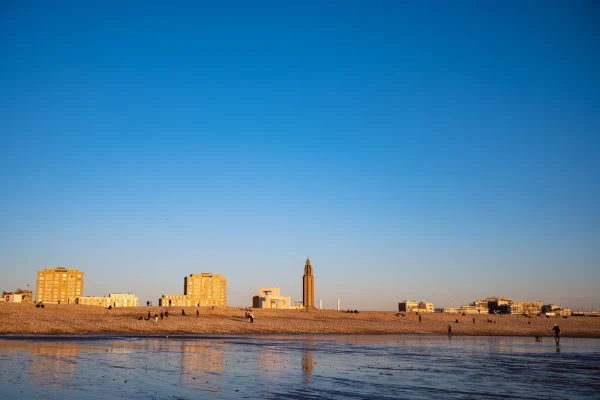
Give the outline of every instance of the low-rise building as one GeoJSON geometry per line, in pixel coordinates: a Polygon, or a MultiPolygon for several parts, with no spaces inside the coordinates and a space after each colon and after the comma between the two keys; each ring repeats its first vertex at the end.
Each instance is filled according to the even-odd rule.
{"type": "Polygon", "coordinates": [[[33,302],[32,297],[32,291],[30,290],[18,289],[16,291],[10,292],[3,291],[2,296],[4,299],[7,295],[16,294],[21,296],[21,301],[19,302],[26,303],[31,303],[33,302]]]}
{"type": "Polygon", "coordinates": [[[402,302],[398,303],[398,312],[420,312],[431,313],[435,312],[433,303],[428,303],[421,301],[413,301],[405,300],[402,302]]]}
{"type": "Polygon", "coordinates": [[[259,295],[253,297],[253,308],[259,308],[282,309],[287,309],[291,308],[291,300],[290,296],[280,296],[280,288],[274,287],[269,287],[265,288],[259,288],[259,295]]]}
{"type": "Polygon", "coordinates": [[[567,317],[572,315],[572,309],[568,308],[562,308],[560,311],[560,315],[563,316],[567,316],[567,317]]]}
{"type": "Polygon", "coordinates": [[[205,298],[179,294],[164,294],[159,300],[159,306],[169,306],[184,307],[191,306],[195,307],[204,306],[217,306],[221,303],[216,301],[207,299],[205,298]]]}
{"type": "Polygon", "coordinates": [[[474,314],[485,314],[489,313],[487,307],[480,307],[473,305],[464,305],[464,306],[453,308],[455,307],[445,308],[441,309],[441,312],[445,313],[474,314]]]}
{"type": "MultiPolygon", "coordinates": [[[[88,305],[106,307],[110,306],[110,301],[109,297],[99,296],[82,296],[74,298],[74,304],[84,305],[88,305]]],[[[69,298],[67,302],[72,303],[73,298],[69,298]]]]}
{"type": "Polygon", "coordinates": [[[542,302],[513,302],[507,305],[502,305],[497,309],[501,312],[506,314],[521,315],[537,314],[541,312],[542,302]]]}
{"type": "Polygon", "coordinates": [[[499,297],[495,297],[493,298],[488,298],[488,309],[490,313],[496,313],[494,312],[503,313],[509,313],[507,305],[508,306],[513,303],[512,299],[499,297]]]}
{"type": "Polygon", "coordinates": [[[10,303],[21,303],[22,301],[22,296],[19,294],[11,293],[3,296],[5,302],[10,303]]]}
{"type": "Polygon", "coordinates": [[[562,308],[559,306],[555,304],[548,304],[542,306],[541,311],[544,315],[549,316],[571,316],[573,311],[569,308],[562,308]]]}
{"type": "Polygon", "coordinates": [[[544,313],[551,312],[556,310],[560,310],[560,306],[553,304],[546,304],[548,305],[543,305],[541,310],[543,314],[544,313]]]}
{"type": "Polygon", "coordinates": [[[69,303],[73,303],[81,305],[90,305],[106,307],[112,306],[113,307],[137,307],[139,301],[138,297],[134,294],[126,293],[111,293],[108,297],[92,296],[82,296],[75,298],[69,298],[69,303]]]}
{"type": "Polygon", "coordinates": [[[19,302],[26,303],[32,303],[32,292],[31,290],[17,289],[16,291],[10,292],[3,291],[2,296],[2,297],[6,297],[6,295],[16,294],[21,296],[21,301],[19,302]]]}
{"type": "Polygon", "coordinates": [[[137,307],[139,302],[138,298],[135,294],[127,293],[110,293],[109,297],[111,304],[115,307],[137,307]]]}

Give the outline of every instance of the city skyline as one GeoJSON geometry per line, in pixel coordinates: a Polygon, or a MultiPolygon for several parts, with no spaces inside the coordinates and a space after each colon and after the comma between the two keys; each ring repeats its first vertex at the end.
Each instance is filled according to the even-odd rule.
{"type": "Polygon", "coordinates": [[[85,294],[136,293],[143,304],[169,293],[181,293],[181,278],[205,270],[227,277],[228,305],[247,306],[260,287],[277,287],[295,302],[303,299],[300,277],[307,253],[315,265],[314,302],[335,309],[339,297],[342,309],[394,309],[401,299],[423,300],[454,308],[495,294],[525,301],[549,301],[574,309],[600,307],[600,113],[600,48],[597,3],[520,3],[404,4],[395,2],[249,5],[194,4],[181,8],[156,4],[29,4],[8,1],[0,7],[0,181],[0,290],[35,289],[35,271],[60,266],[85,271],[85,294]]]}
{"type": "MultiPolygon", "coordinates": [[[[193,277],[200,278],[205,277],[222,279],[225,283],[228,279],[220,274],[214,274],[210,272],[203,272],[201,273],[194,273],[184,277],[184,288],[188,289],[188,278],[193,277]]],[[[312,272],[312,266],[310,261],[310,257],[307,257],[304,269],[303,283],[302,286],[303,290],[302,301],[297,300],[289,303],[304,303],[306,290],[307,267],[310,278],[313,277],[312,272]]],[[[63,272],[72,271],[77,274],[78,272],[82,277],[85,272],[74,269],[66,269],[62,266],[51,268],[46,268],[43,270],[37,271],[38,279],[41,273],[52,273],[56,271],[62,275],[63,272]]],[[[165,305],[165,294],[168,298],[174,296],[180,298],[185,297],[185,293],[171,294],[162,293],[160,298],[155,303],[155,299],[149,298],[146,300],[153,304],[157,304],[161,306],[169,306],[168,302],[165,305]],[[159,303],[163,300],[163,304],[159,303]]],[[[189,306],[194,306],[198,301],[202,302],[201,306],[208,306],[204,304],[204,300],[200,300],[199,296],[192,296],[194,301],[188,302],[185,304],[174,303],[175,306],[183,306],[187,304],[189,306]]],[[[97,293],[90,295],[86,293],[79,294],[75,294],[66,296],[74,299],[78,297],[96,297],[101,296],[97,293]]],[[[446,301],[441,303],[446,306],[438,307],[435,309],[448,308],[445,304],[454,304],[449,308],[460,308],[453,306],[458,303],[454,300],[450,300],[446,299],[446,301]]],[[[459,306],[461,307],[466,306],[471,306],[483,300],[479,299],[471,299],[467,302],[465,302],[459,306]]],[[[253,305],[253,299],[250,300],[250,305],[246,304],[237,304],[233,305],[226,303],[226,307],[247,307],[253,305]]],[[[552,304],[557,302],[549,298],[539,299],[540,305],[545,304],[552,304]]],[[[363,308],[363,310],[386,310],[390,311],[396,309],[393,307],[386,307],[379,308],[363,308]]],[[[322,308],[331,310],[337,308],[337,302],[340,298],[337,298],[334,306],[327,304],[322,308]]],[[[526,303],[530,301],[535,302],[535,300],[528,298],[524,298],[515,300],[519,303],[526,303]]],[[[583,310],[587,311],[594,310],[594,306],[588,308],[580,307],[575,308],[574,310],[583,310]]],[[[313,309],[317,308],[313,298],[308,308],[313,309]]],[[[500,296],[494,295],[487,298],[499,298],[505,300],[513,300],[500,296]]],[[[34,293],[39,293],[39,281],[34,287],[34,293]]],[[[51,302],[51,299],[37,299],[36,297],[35,301],[51,302]]],[[[419,301],[415,300],[411,300],[409,301],[419,305],[419,301]]],[[[67,304],[66,297],[63,299],[61,298],[63,304],[67,304]]],[[[431,310],[427,312],[433,312],[433,305],[430,306],[431,310]]],[[[116,294],[122,296],[124,292],[116,294]]],[[[323,299],[318,299],[319,303],[321,303],[323,299]]],[[[351,309],[354,307],[348,307],[344,309],[351,309]]],[[[114,293],[109,291],[112,297],[114,293]]],[[[0,287],[0,290],[4,290],[9,291],[0,287]]],[[[126,294],[132,295],[131,291],[126,294]]],[[[140,306],[144,305],[142,300],[140,306]]],[[[31,285],[26,285],[28,289],[31,285]]],[[[309,286],[314,286],[314,279],[313,284],[309,286]]],[[[308,293],[312,293],[310,289],[308,293]]],[[[420,301],[424,301],[421,297],[420,301]]],[[[430,303],[422,303],[425,304],[432,304],[430,303]]],[[[103,295],[107,298],[109,296],[103,295]]],[[[570,310],[572,308],[566,307],[570,310]]],[[[266,289],[272,289],[272,287],[266,289]]]]}

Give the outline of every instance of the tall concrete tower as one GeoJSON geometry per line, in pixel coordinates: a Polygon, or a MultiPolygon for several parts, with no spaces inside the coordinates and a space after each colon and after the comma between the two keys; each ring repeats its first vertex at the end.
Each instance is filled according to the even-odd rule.
{"type": "Polygon", "coordinates": [[[307,309],[314,309],[314,278],[309,257],[306,262],[304,269],[303,284],[303,306],[307,309]]]}

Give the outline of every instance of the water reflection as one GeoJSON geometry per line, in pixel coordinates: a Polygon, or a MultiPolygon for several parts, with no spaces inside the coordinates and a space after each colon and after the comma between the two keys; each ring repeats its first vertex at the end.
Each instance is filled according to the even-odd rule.
{"type": "Polygon", "coordinates": [[[292,336],[288,337],[182,338],[114,339],[49,341],[0,340],[0,398],[39,398],[84,399],[128,398],[135,399],[158,398],[216,398],[220,399],[263,398],[307,399],[312,398],[342,399],[351,397],[368,399],[425,398],[499,398],[503,396],[517,398],[593,398],[600,390],[597,375],[600,363],[600,340],[568,339],[559,347],[552,343],[535,342],[532,338],[483,338],[430,336],[292,336]],[[481,379],[491,375],[495,379],[481,379]]]}
{"type": "Polygon", "coordinates": [[[41,345],[36,348],[30,348],[31,362],[29,372],[31,378],[39,384],[60,385],[65,385],[75,380],[80,350],[80,346],[75,344],[54,344],[41,345]]]}
{"type": "Polygon", "coordinates": [[[310,379],[313,372],[314,367],[313,352],[313,346],[312,342],[307,342],[303,345],[302,352],[302,367],[303,383],[306,387],[310,383],[310,379]]]}
{"type": "Polygon", "coordinates": [[[82,345],[74,343],[54,343],[44,342],[40,343],[22,342],[6,342],[2,341],[0,344],[0,352],[10,355],[10,358],[18,358],[20,354],[27,355],[27,361],[19,363],[22,369],[14,371],[18,374],[18,380],[21,373],[27,374],[31,380],[41,385],[53,385],[59,387],[67,386],[76,379],[79,353],[82,345]]]}
{"type": "Polygon", "coordinates": [[[171,351],[180,351],[182,372],[181,377],[182,384],[194,387],[201,386],[203,390],[217,392],[221,385],[224,369],[224,344],[214,341],[181,341],[171,348],[171,351]]]}

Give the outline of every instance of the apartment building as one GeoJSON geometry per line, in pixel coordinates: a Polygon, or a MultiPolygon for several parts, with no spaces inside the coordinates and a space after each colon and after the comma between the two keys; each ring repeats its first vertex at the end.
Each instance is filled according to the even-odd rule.
{"type": "Polygon", "coordinates": [[[68,269],[64,267],[58,267],[56,268],[47,268],[37,272],[36,302],[55,303],[67,303],[69,298],[83,296],[84,273],[76,269],[68,269]]]}

